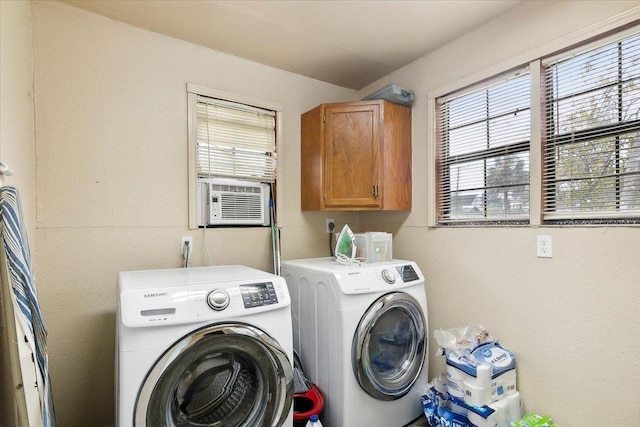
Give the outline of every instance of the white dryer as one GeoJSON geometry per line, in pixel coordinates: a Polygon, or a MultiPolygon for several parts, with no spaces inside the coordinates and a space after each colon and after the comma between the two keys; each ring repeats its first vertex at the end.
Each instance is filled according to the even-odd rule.
{"type": "Polygon", "coordinates": [[[116,374],[116,414],[118,427],[167,427],[216,426],[244,427],[293,425],[293,375],[291,362],[293,358],[290,299],[286,283],[282,277],[243,266],[207,267],[121,272],[118,279],[116,374]]]}
{"type": "Polygon", "coordinates": [[[334,258],[317,258],[282,262],[281,272],[289,287],[292,303],[294,349],[299,353],[307,375],[312,382],[318,385],[325,398],[325,404],[321,419],[325,427],[363,426],[401,427],[418,417],[422,412],[420,398],[428,381],[428,343],[427,306],[423,275],[414,262],[400,260],[349,266],[338,264],[334,258]]]}

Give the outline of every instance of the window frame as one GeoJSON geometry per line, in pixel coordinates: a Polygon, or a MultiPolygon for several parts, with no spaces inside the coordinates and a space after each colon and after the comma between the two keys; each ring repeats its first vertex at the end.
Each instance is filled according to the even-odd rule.
{"type": "MultiPolygon", "coordinates": [[[[559,224],[563,225],[586,224],[640,224],[640,210],[635,209],[628,213],[617,209],[613,211],[602,211],[592,210],[585,212],[574,209],[559,212],[551,208],[547,208],[548,203],[555,203],[556,197],[548,193],[554,192],[550,185],[560,181],[565,181],[569,178],[548,180],[551,175],[555,176],[555,162],[551,159],[547,159],[554,148],[568,145],[574,142],[585,142],[594,141],[606,137],[615,137],[616,141],[614,150],[617,158],[616,164],[619,162],[620,146],[620,137],[631,131],[640,132],[640,120],[620,121],[620,110],[623,99],[620,90],[624,82],[620,73],[621,62],[616,66],[618,73],[616,83],[588,89],[586,93],[602,90],[608,86],[616,88],[618,92],[616,102],[616,108],[606,112],[617,112],[617,120],[611,123],[592,126],[573,132],[561,132],[551,136],[551,130],[547,128],[547,124],[553,122],[556,118],[554,107],[548,105],[560,103],[565,97],[554,98],[551,92],[553,84],[548,83],[549,76],[547,69],[563,61],[572,59],[610,45],[619,44],[624,40],[634,36],[640,38],[640,26],[634,26],[558,54],[545,57],[540,59],[541,77],[544,81],[544,91],[541,95],[542,123],[541,135],[543,139],[541,171],[542,175],[541,204],[541,221],[545,224],[559,224]],[[592,135],[595,130],[596,136],[592,135]]],[[[616,165],[616,171],[613,177],[616,183],[616,191],[619,193],[621,182],[625,175],[619,175],[619,167],[616,165]]],[[[619,62],[621,56],[621,52],[618,45],[616,54],[619,62]]],[[[604,177],[593,177],[597,180],[604,179],[604,177]]],[[[570,96],[580,96],[582,92],[570,96]]],[[[619,199],[615,203],[619,207],[619,199]]]]}
{"type": "MultiPolygon", "coordinates": [[[[499,138],[494,141],[490,132],[490,125],[497,120],[526,111],[531,116],[531,92],[530,84],[527,89],[529,94],[529,102],[526,108],[513,110],[509,104],[509,111],[497,115],[489,113],[494,107],[490,104],[490,92],[494,89],[501,91],[500,85],[508,86],[512,81],[530,76],[529,66],[525,65],[501,74],[485,81],[473,85],[451,93],[436,99],[436,148],[437,152],[436,175],[437,184],[436,191],[438,226],[489,225],[501,224],[507,225],[529,225],[529,214],[498,217],[487,216],[488,212],[487,194],[493,189],[516,186],[513,182],[506,183],[497,187],[490,185],[487,181],[488,174],[487,169],[487,162],[514,154],[527,153],[527,160],[529,161],[531,146],[531,129],[527,140],[519,140],[491,147],[492,142],[499,142],[499,138]],[[480,150],[476,149],[466,153],[455,155],[448,155],[444,153],[450,149],[450,138],[449,129],[438,125],[451,122],[450,116],[441,117],[445,114],[449,114],[449,104],[458,99],[472,97],[478,94],[484,95],[485,103],[483,111],[466,109],[464,113],[482,113],[482,117],[464,124],[462,128],[485,123],[485,136],[486,147],[480,150]],[[450,213],[443,210],[452,210],[451,196],[453,192],[446,169],[451,166],[458,165],[483,160],[483,185],[474,189],[466,189],[461,191],[469,191],[474,190],[482,192],[482,213],[485,218],[466,216],[451,218],[450,213]]],[[[530,186],[530,176],[527,172],[528,180],[525,185],[530,186]]],[[[504,108],[505,104],[498,103],[497,106],[504,108]]],[[[454,192],[461,192],[458,187],[454,192]]]]}
{"type": "MultiPolygon", "coordinates": [[[[187,82],[187,121],[188,133],[187,137],[188,149],[188,228],[194,230],[200,228],[197,220],[198,208],[197,184],[198,180],[197,159],[197,102],[198,96],[202,96],[245,105],[275,112],[275,153],[282,149],[282,139],[283,105],[258,98],[208,88],[187,82]]],[[[279,199],[277,188],[278,178],[281,174],[282,162],[278,161],[276,165],[276,177],[272,186],[274,203],[277,207],[279,199]]],[[[278,222],[280,214],[276,208],[276,222],[278,222]]]]}
{"type": "MultiPolygon", "coordinates": [[[[575,32],[512,57],[491,67],[469,74],[465,77],[427,93],[427,136],[434,142],[438,141],[437,116],[438,112],[437,100],[450,94],[495,78],[500,78],[502,74],[511,70],[528,65],[531,79],[531,127],[530,150],[530,196],[529,227],[566,225],[575,226],[599,226],[632,225],[640,224],[640,218],[626,218],[610,220],[606,219],[555,221],[543,219],[542,205],[543,165],[543,117],[544,106],[543,101],[544,71],[542,67],[542,61],[554,56],[567,55],[567,52],[588,50],[592,46],[605,44],[640,31],[637,11],[631,10],[589,27],[575,32]]],[[[427,227],[477,227],[496,226],[511,227],[515,224],[505,221],[470,223],[457,223],[440,224],[438,216],[440,207],[438,198],[439,184],[439,156],[437,143],[429,143],[427,147],[427,161],[430,166],[427,170],[427,198],[432,202],[427,205],[427,227]]]]}

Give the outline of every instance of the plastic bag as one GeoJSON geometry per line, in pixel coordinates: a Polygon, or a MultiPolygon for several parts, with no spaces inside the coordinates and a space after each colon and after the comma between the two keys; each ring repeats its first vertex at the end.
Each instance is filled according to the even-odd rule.
{"type": "Polygon", "coordinates": [[[495,342],[498,340],[491,335],[487,329],[480,325],[475,324],[446,330],[440,329],[436,329],[433,334],[439,346],[440,354],[445,355],[453,351],[463,353],[471,353],[477,346],[490,342],[495,342]]]}
{"type": "MultiPolygon", "coordinates": [[[[421,396],[421,400],[424,414],[431,426],[436,427],[477,427],[468,417],[474,417],[482,422],[482,425],[493,424],[493,415],[496,414],[496,409],[490,406],[474,407],[465,403],[460,399],[455,398],[446,392],[446,375],[440,374],[431,381],[428,385],[424,395],[421,396]]],[[[519,405],[519,394],[518,397],[517,395],[519,405]]]]}
{"type": "Polygon", "coordinates": [[[469,421],[465,409],[461,407],[451,400],[446,390],[446,374],[441,374],[436,377],[428,384],[424,394],[420,397],[425,416],[430,425],[434,427],[475,427],[469,421]]]}

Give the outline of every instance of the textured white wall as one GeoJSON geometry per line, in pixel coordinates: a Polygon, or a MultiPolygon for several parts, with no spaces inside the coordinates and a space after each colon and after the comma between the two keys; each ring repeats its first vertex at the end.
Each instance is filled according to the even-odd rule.
{"type": "MultiPolygon", "coordinates": [[[[621,425],[640,425],[640,382],[640,265],[637,254],[640,247],[640,227],[569,227],[427,228],[428,211],[433,202],[426,164],[432,164],[428,149],[435,143],[427,132],[427,93],[499,72],[534,59],[536,54],[564,39],[576,41],[597,27],[604,28],[625,10],[636,20],[640,18],[637,1],[566,1],[528,2],[486,25],[360,91],[363,95],[390,82],[396,82],[415,91],[417,96],[413,109],[413,211],[404,218],[388,214],[362,215],[362,228],[394,231],[394,257],[415,259],[425,273],[429,312],[430,330],[480,323],[496,335],[518,357],[518,386],[528,410],[552,416],[562,427],[595,427],[621,425]],[[553,241],[553,259],[542,259],[535,257],[536,234],[552,235],[553,241]]],[[[435,355],[436,343],[431,340],[430,377],[445,371],[444,359],[435,355]]]]}
{"type": "MultiPolygon", "coordinates": [[[[16,174],[12,176],[3,177],[4,184],[15,186],[20,194],[24,222],[32,250],[35,249],[35,148],[34,127],[32,23],[30,2],[2,1],[0,5],[0,160],[12,168],[16,174]]],[[[15,391],[12,386],[8,350],[10,345],[7,341],[7,328],[16,328],[12,322],[5,324],[4,309],[0,300],[0,396],[0,425],[16,425],[13,395],[15,391]]],[[[37,394],[29,393],[31,398],[37,400],[29,402],[34,408],[38,408],[37,394]]]]}
{"type": "MultiPolygon", "coordinates": [[[[38,275],[44,313],[50,332],[51,373],[60,426],[98,426],[113,423],[115,311],[117,273],[122,270],[181,267],[180,236],[194,235],[194,266],[208,264],[202,231],[188,231],[187,200],[187,83],[266,100],[284,106],[283,145],[280,149],[279,222],[283,229],[283,257],[326,255],[323,215],[300,213],[299,160],[300,114],[320,103],[352,100],[355,92],[131,27],[54,2],[33,2],[37,138],[37,209],[38,275]]],[[[211,262],[215,264],[243,264],[271,271],[271,241],[268,229],[209,229],[206,235],[211,262]]]]}
{"type": "Polygon", "coordinates": [[[35,162],[34,112],[33,61],[31,2],[1,2],[1,20],[0,30],[2,35],[0,49],[0,160],[9,166],[14,170],[14,175],[4,177],[4,184],[16,186],[20,193],[24,218],[31,241],[35,246],[35,236],[32,236],[35,222],[35,162]]]}

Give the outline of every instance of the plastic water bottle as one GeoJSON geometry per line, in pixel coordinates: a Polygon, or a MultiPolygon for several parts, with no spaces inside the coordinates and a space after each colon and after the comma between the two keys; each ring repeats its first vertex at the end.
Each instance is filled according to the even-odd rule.
{"type": "Polygon", "coordinates": [[[322,427],[322,425],[317,414],[312,414],[314,415],[311,415],[305,427],[322,427]]]}

